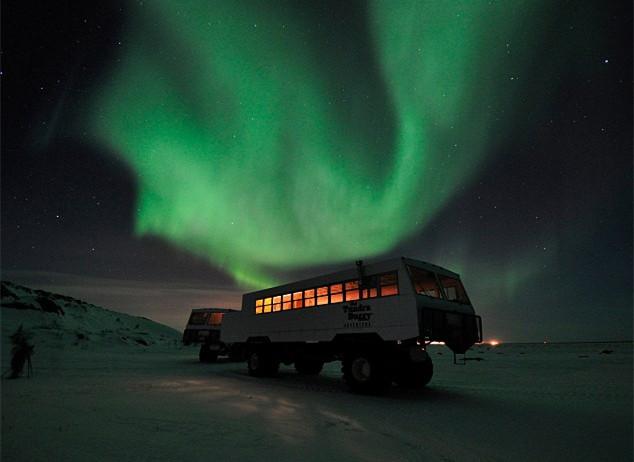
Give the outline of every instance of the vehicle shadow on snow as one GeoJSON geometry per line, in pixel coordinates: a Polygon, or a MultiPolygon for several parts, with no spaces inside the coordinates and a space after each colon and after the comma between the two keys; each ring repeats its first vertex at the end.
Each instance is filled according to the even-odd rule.
{"type": "Polygon", "coordinates": [[[347,393],[346,385],[340,377],[324,374],[317,376],[311,376],[301,375],[291,370],[287,371],[282,370],[274,376],[268,377],[256,377],[250,376],[245,368],[240,366],[233,368],[225,368],[214,373],[214,375],[220,375],[242,381],[251,383],[255,386],[277,387],[304,391],[330,393],[347,393]]]}
{"type": "MultiPolygon", "coordinates": [[[[255,386],[259,384],[267,387],[271,386],[313,393],[330,393],[350,396],[351,394],[341,376],[331,373],[323,373],[317,376],[310,376],[298,374],[293,370],[280,370],[278,374],[272,377],[253,377],[249,375],[243,363],[237,363],[226,360],[210,365],[209,373],[213,375],[219,375],[224,377],[251,383],[255,386]],[[235,364],[236,367],[226,368],[227,364],[235,364]],[[225,364],[223,368],[213,368],[221,364],[225,364]]],[[[352,395],[356,396],[370,396],[388,400],[405,401],[455,402],[475,399],[474,397],[457,390],[448,390],[434,385],[433,381],[428,386],[420,389],[404,389],[394,385],[383,393],[376,395],[352,395]]]]}
{"type": "Polygon", "coordinates": [[[222,357],[217,359],[217,361],[213,362],[201,362],[196,355],[191,357],[184,358],[180,358],[176,361],[181,365],[186,365],[204,367],[213,367],[214,365],[225,364],[245,364],[232,361],[227,358],[222,357]]]}
{"type": "Polygon", "coordinates": [[[442,402],[462,402],[473,399],[473,397],[455,390],[449,390],[438,387],[435,387],[432,383],[421,389],[404,389],[394,386],[385,394],[385,397],[393,400],[406,401],[419,401],[442,402]]]}

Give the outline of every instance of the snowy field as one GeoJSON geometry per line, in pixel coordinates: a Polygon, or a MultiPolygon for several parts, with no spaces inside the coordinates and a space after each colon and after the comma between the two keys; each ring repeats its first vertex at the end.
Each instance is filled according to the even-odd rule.
{"type": "Polygon", "coordinates": [[[588,344],[584,345],[504,345],[473,353],[484,360],[471,362],[466,366],[452,366],[448,350],[434,346],[436,374],[427,390],[407,393],[396,389],[382,398],[348,394],[340,378],[339,365],[332,362],[318,378],[303,378],[284,366],[276,379],[249,378],[243,363],[200,364],[195,349],[150,348],[134,351],[123,349],[40,352],[34,357],[34,378],[2,381],[2,460],[19,461],[65,461],[108,460],[152,461],[161,460],[410,460],[414,461],[503,460],[632,460],[632,344],[588,344]],[[610,355],[598,353],[604,349],[614,350],[610,355]]]}
{"type": "Polygon", "coordinates": [[[8,334],[22,321],[35,333],[34,377],[2,381],[2,461],[79,461],[102,460],[131,461],[231,461],[235,460],[286,461],[516,461],[579,460],[632,461],[632,343],[475,346],[467,366],[453,366],[450,351],[442,346],[430,347],[436,372],[428,388],[418,391],[393,390],[383,397],[348,394],[341,379],[338,362],[327,365],[319,378],[297,376],[292,368],[282,366],[279,377],[266,379],[249,377],[243,363],[200,364],[197,360],[197,348],[179,346],[176,332],[154,323],[141,326],[132,317],[124,319],[109,312],[100,314],[121,326],[122,333],[108,328],[77,333],[78,320],[66,327],[59,314],[2,308],[2,370],[9,368],[8,334]],[[54,319],[56,326],[46,328],[54,319]]]}

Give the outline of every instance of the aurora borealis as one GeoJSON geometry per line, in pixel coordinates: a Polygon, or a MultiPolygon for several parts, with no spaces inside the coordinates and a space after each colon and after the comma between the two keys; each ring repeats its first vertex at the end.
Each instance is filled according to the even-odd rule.
{"type": "Polygon", "coordinates": [[[119,311],[146,316],[181,329],[192,306],[239,306],[241,294],[253,287],[296,280],[348,267],[357,259],[376,260],[402,255],[431,262],[459,272],[478,313],[483,316],[486,336],[515,341],[632,339],[632,3],[623,1],[344,1],[140,1],[68,2],[13,2],[3,6],[1,221],[2,279],[79,298],[119,311]]]}
{"type": "Polygon", "coordinates": [[[479,170],[497,135],[491,128],[492,113],[508,111],[514,89],[513,75],[519,74],[536,40],[527,34],[539,2],[518,3],[512,11],[501,3],[467,2],[371,2],[367,12],[369,54],[375,65],[366,74],[348,54],[306,32],[296,10],[289,4],[271,11],[256,3],[158,1],[135,6],[125,39],[131,45],[105,82],[93,107],[95,135],[130,164],[137,176],[139,187],[136,233],[158,235],[227,269],[240,281],[251,286],[265,285],[273,270],[345,261],[381,254],[426,225],[462,185],[468,184],[479,170]],[[520,59],[510,57],[506,34],[523,35],[528,39],[513,50],[520,59]],[[323,61],[336,63],[326,68],[323,61]]]}

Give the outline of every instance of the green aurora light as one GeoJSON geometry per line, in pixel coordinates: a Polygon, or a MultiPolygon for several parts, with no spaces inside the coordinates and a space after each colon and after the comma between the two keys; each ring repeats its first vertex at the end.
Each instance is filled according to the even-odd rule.
{"type": "MultiPolygon", "coordinates": [[[[293,4],[277,4],[274,13],[263,2],[251,3],[162,0],[133,6],[125,43],[125,51],[92,105],[92,131],[100,142],[124,158],[137,175],[139,190],[136,233],[157,235],[226,269],[241,283],[255,287],[269,285],[276,270],[343,261],[384,253],[426,224],[479,170],[495,142],[504,132],[504,110],[509,110],[517,84],[514,79],[526,66],[535,41],[530,32],[531,20],[543,6],[538,2],[465,2],[380,1],[367,4],[367,29],[373,65],[362,67],[332,41],[326,43],[293,4]]],[[[344,32],[340,42],[350,43],[344,32]]]]}

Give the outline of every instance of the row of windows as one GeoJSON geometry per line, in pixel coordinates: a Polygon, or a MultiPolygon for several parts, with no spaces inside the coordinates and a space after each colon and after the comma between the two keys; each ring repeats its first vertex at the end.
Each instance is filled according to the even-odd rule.
{"type": "Polygon", "coordinates": [[[362,289],[358,280],[352,280],[280,295],[255,300],[255,313],[259,314],[324,305],[371,298],[395,295],[399,294],[397,275],[396,271],[380,275],[369,277],[362,289]]]}

